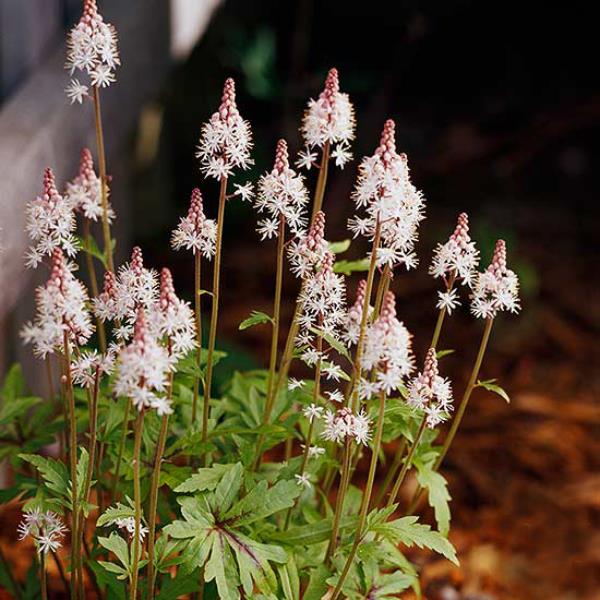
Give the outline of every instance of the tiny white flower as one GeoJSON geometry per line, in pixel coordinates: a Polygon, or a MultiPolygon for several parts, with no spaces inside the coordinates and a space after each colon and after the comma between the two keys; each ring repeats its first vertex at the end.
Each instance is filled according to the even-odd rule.
{"type": "Polygon", "coordinates": [[[297,474],[294,476],[298,484],[299,485],[309,490],[312,486],[308,474],[302,473],[304,474],[297,474]]]}
{"type": "Polygon", "coordinates": [[[320,418],[323,412],[323,407],[320,407],[315,404],[311,404],[303,409],[303,413],[306,418],[312,423],[315,418],[320,418]]]}
{"type": "Polygon", "coordinates": [[[288,390],[291,391],[296,389],[300,389],[304,387],[306,383],[304,380],[299,380],[294,378],[290,378],[288,384],[288,390]]]}

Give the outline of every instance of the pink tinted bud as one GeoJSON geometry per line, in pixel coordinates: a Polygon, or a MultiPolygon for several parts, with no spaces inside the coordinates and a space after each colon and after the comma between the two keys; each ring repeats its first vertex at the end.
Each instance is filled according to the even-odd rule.
{"type": "Polygon", "coordinates": [[[196,234],[200,234],[204,225],[205,217],[203,209],[202,195],[198,187],[192,190],[190,205],[188,213],[188,219],[193,223],[195,232],[196,234]]]}
{"type": "Polygon", "coordinates": [[[138,276],[142,275],[144,266],[143,263],[143,257],[141,247],[137,246],[133,248],[131,259],[131,263],[130,261],[132,271],[138,276]]]}
{"type": "Polygon", "coordinates": [[[236,103],[235,84],[233,78],[227,78],[224,85],[221,103],[219,109],[219,115],[223,120],[227,120],[230,116],[239,114],[236,103]]]}
{"type": "Polygon", "coordinates": [[[423,372],[422,374],[425,384],[431,387],[439,373],[438,367],[438,363],[435,348],[430,348],[427,353],[425,360],[423,372]]]}
{"type": "Polygon", "coordinates": [[[385,123],[380,140],[380,144],[376,152],[385,160],[389,160],[392,156],[396,155],[395,130],[395,124],[392,119],[388,119],[385,123]]]}
{"type": "Polygon", "coordinates": [[[326,252],[321,265],[321,269],[319,272],[321,276],[325,276],[327,274],[333,273],[333,267],[335,259],[334,254],[330,252],[326,252]]]}
{"type": "Polygon", "coordinates": [[[496,243],[493,256],[492,261],[488,268],[488,272],[492,273],[499,277],[501,277],[506,273],[507,269],[507,265],[506,246],[505,241],[500,239],[496,243]]]}
{"type": "Polygon", "coordinates": [[[117,294],[116,289],[117,283],[115,274],[111,271],[106,271],[104,274],[104,278],[103,293],[109,298],[115,298],[117,294]]]}
{"type": "Polygon", "coordinates": [[[307,241],[309,249],[313,250],[315,248],[321,243],[324,238],[325,219],[325,215],[323,211],[319,211],[315,216],[312,224],[310,228],[308,233],[308,237],[307,241]]]}
{"type": "Polygon", "coordinates": [[[64,282],[65,266],[64,256],[62,250],[58,247],[53,250],[51,260],[52,267],[51,268],[51,279],[52,285],[56,287],[58,290],[62,290],[63,282],[64,282]]]}
{"type": "Polygon", "coordinates": [[[80,21],[89,24],[94,20],[98,20],[102,21],[102,18],[98,11],[96,0],[84,0],[83,7],[83,12],[80,21]]]}
{"type": "Polygon", "coordinates": [[[361,311],[364,304],[365,297],[366,295],[367,283],[368,282],[364,279],[359,282],[356,294],[356,297],[354,305],[355,308],[359,308],[361,311]]]}
{"type": "Polygon", "coordinates": [[[43,182],[44,198],[47,200],[51,200],[57,196],[59,196],[59,194],[56,186],[55,177],[52,169],[48,167],[45,169],[43,182]]]}
{"type": "Polygon", "coordinates": [[[277,143],[275,161],[273,170],[277,172],[277,174],[281,174],[289,169],[289,159],[287,142],[283,139],[280,139],[277,143]]]}
{"type": "Polygon", "coordinates": [[[468,215],[465,213],[461,213],[458,218],[457,225],[453,233],[450,237],[450,239],[457,243],[459,247],[464,248],[471,240],[469,233],[468,215]]]}
{"type": "Polygon", "coordinates": [[[395,299],[393,292],[387,291],[383,299],[382,305],[379,318],[381,321],[388,325],[391,323],[396,316],[395,299]]]}
{"type": "Polygon", "coordinates": [[[79,170],[79,175],[84,179],[90,179],[94,173],[94,164],[93,157],[91,151],[87,148],[83,148],[81,152],[79,170]]]}
{"type": "Polygon", "coordinates": [[[326,100],[331,103],[335,102],[335,97],[339,92],[339,77],[338,72],[336,68],[331,68],[327,75],[323,92],[321,94],[321,98],[326,100]]]}
{"type": "Polygon", "coordinates": [[[145,314],[144,310],[141,306],[137,311],[136,320],[134,326],[133,340],[141,346],[145,344],[147,336],[147,327],[145,314]]]}
{"type": "Polygon", "coordinates": [[[177,298],[175,293],[172,276],[170,270],[167,268],[163,268],[161,272],[160,283],[160,305],[162,310],[165,311],[176,302],[177,298]]]}

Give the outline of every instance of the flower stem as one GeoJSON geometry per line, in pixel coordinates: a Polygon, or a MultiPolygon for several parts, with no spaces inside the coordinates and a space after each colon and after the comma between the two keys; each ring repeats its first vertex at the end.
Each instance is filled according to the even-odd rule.
{"type": "Polygon", "coordinates": [[[46,561],[46,555],[44,551],[39,554],[40,570],[40,596],[41,600],[47,600],[47,584],[46,561]]]}
{"type": "Polygon", "coordinates": [[[127,436],[129,431],[129,413],[131,412],[132,404],[131,399],[127,399],[127,401],[123,418],[123,425],[116,464],[112,490],[111,495],[111,504],[115,502],[117,487],[119,480],[121,465],[125,448],[127,436]]]}
{"type": "MultiPolygon", "coordinates": [[[[97,366],[94,381],[93,393],[88,397],[89,405],[89,425],[90,429],[89,436],[89,449],[88,451],[89,461],[83,488],[83,501],[89,502],[92,478],[96,457],[97,428],[98,412],[98,404],[99,384],[101,372],[97,366]]],[[[81,541],[78,543],[82,544],[85,533],[85,518],[81,510],[78,528],[81,541]]]]}
{"type": "Polygon", "coordinates": [[[448,450],[454,439],[463,417],[473,390],[475,388],[478,376],[489,340],[493,323],[493,318],[488,318],[486,323],[476,359],[466,388],[448,434],[445,440],[441,451],[434,465],[435,471],[439,468],[448,451],[448,450]]]}
{"type": "Polygon", "coordinates": [[[132,560],[132,576],[130,590],[130,600],[137,600],[138,568],[141,553],[140,542],[141,516],[141,498],[140,475],[141,448],[144,414],[143,409],[137,413],[134,428],[134,444],[133,467],[134,500],[135,514],[135,524],[133,537],[132,560]]]}
{"type": "Polygon", "coordinates": [[[65,588],[65,592],[68,596],[69,592],[69,583],[65,573],[64,568],[56,551],[51,551],[52,555],[61,579],[65,588]]]}
{"type": "Polygon", "coordinates": [[[155,455],[154,466],[150,490],[149,512],[148,515],[149,519],[148,552],[148,596],[149,600],[153,600],[155,596],[155,585],[156,573],[154,567],[154,558],[156,515],[161,465],[167,437],[169,416],[164,414],[161,423],[161,427],[155,455]]]}
{"type": "Polygon", "coordinates": [[[331,537],[325,558],[325,562],[329,561],[333,555],[336,549],[341,517],[343,509],[345,494],[347,486],[346,481],[349,470],[351,455],[350,439],[346,437],[342,462],[340,486],[337,495],[331,537]]]}
{"type": "Polygon", "coordinates": [[[403,438],[397,449],[392,463],[379,490],[374,502],[374,506],[378,506],[386,495],[396,475],[402,464],[402,460],[404,456],[407,444],[406,438],[403,438]]]}
{"type": "Polygon", "coordinates": [[[330,153],[330,142],[325,142],[322,151],[321,163],[319,169],[319,173],[315,190],[311,223],[314,219],[317,213],[321,210],[327,181],[329,157],[330,153]]]}
{"type": "MultiPolygon", "coordinates": [[[[448,451],[455,437],[466,410],[471,394],[476,385],[477,380],[489,340],[493,323],[493,318],[488,318],[486,323],[475,362],[466,388],[453,421],[450,429],[445,439],[442,449],[435,462],[433,468],[434,472],[438,470],[448,451]]],[[[416,508],[420,500],[424,488],[419,486],[414,494],[406,514],[411,514],[416,508]]]]}
{"type": "Polygon", "coordinates": [[[331,600],[336,600],[340,593],[359,546],[363,534],[370,503],[378,460],[379,453],[383,431],[385,407],[386,398],[385,393],[381,391],[377,419],[377,427],[374,440],[369,470],[365,489],[362,500],[359,518],[352,547],[334,591],[331,600]]]}
{"type": "Polygon", "coordinates": [[[114,271],[114,267],[112,245],[110,231],[108,201],[108,186],[106,166],[106,156],[105,151],[99,90],[97,86],[92,86],[93,90],[93,94],[95,121],[99,168],[99,174],[101,186],[102,222],[104,249],[108,270],[114,271]]]}
{"type": "MultiPolygon", "coordinates": [[[[445,316],[447,311],[445,307],[441,307],[439,311],[437,320],[430,347],[436,349],[438,343],[444,321],[445,316]]],[[[453,271],[448,281],[446,290],[449,294],[452,291],[456,277],[455,271],[453,271]]]]}
{"type": "MultiPolygon", "coordinates": [[[[278,352],[278,347],[280,320],[281,299],[282,295],[283,271],[285,240],[285,217],[280,215],[279,222],[277,251],[275,292],[274,297],[272,334],[268,377],[267,392],[263,420],[263,424],[267,425],[270,419],[277,391],[276,386],[276,367],[278,352]]],[[[254,468],[257,469],[260,465],[262,453],[262,448],[265,438],[263,433],[257,441],[254,468]]]]}
{"type": "MultiPolygon", "coordinates": [[[[196,366],[199,372],[200,368],[202,349],[201,311],[201,254],[197,250],[194,255],[195,269],[195,284],[194,288],[195,308],[196,340],[197,345],[196,358],[196,366]]],[[[196,426],[197,414],[197,408],[199,391],[200,379],[198,374],[194,380],[192,412],[192,426],[196,426]]]]}
{"type": "MultiPolygon", "coordinates": [[[[208,438],[208,417],[211,394],[211,390],[213,369],[213,355],[215,350],[218,316],[220,283],[220,274],[222,239],[226,199],[227,177],[221,177],[220,188],[214,263],[211,316],[206,371],[205,376],[204,397],[202,421],[202,441],[206,442],[208,438]]],[[[208,453],[204,459],[208,462],[208,453]]]]}
{"type": "Polygon", "coordinates": [[[377,218],[372,248],[362,313],[359,334],[353,368],[352,378],[349,391],[348,405],[354,412],[356,409],[356,405],[358,397],[358,385],[360,381],[361,366],[364,342],[367,326],[369,309],[375,274],[377,261],[377,251],[379,246],[381,233],[381,224],[379,218],[377,218]]]}
{"type": "Polygon", "coordinates": [[[412,463],[417,448],[421,441],[426,428],[426,419],[423,419],[420,424],[417,434],[405,460],[399,475],[393,487],[387,502],[386,507],[390,507],[395,503],[397,496],[402,484],[403,483],[412,463]]]}
{"type": "MultiPolygon", "coordinates": [[[[83,220],[83,235],[86,265],[90,282],[91,289],[93,297],[96,298],[99,294],[96,270],[91,252],[91,243],[90,220],[84,217],[83,220]]],[[[106,352],[106,335],[104,323],[101,319],[97,317],[96,322],[100,349],[103,354],[106,352]]]]}
{"type": "Polygon", "coordinates": [[[72,600],[77,598],[81,573],[79,557],[79,545],[78,522],[79,522],[77,472],[77,436],[75,406],[75,402],[71,372],[71,360],[69,334],[66,329],[63,334],[63,342],[65,365],[65,388],[68,405],[69,431],[69,450],[71,485],[72,490],[71,533],[71,596],[72,600]]]}

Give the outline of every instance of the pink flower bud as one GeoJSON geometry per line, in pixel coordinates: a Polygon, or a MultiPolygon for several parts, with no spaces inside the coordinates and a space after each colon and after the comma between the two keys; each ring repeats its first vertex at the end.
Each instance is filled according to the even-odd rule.
{"type": "Polygon", "coordinates": [[[289,159],[287,142],[283,139],[280,139],[277,143],[275,160],[273,169],[277,174],[281,174],[285,172],[289,169],[289,159]]]}

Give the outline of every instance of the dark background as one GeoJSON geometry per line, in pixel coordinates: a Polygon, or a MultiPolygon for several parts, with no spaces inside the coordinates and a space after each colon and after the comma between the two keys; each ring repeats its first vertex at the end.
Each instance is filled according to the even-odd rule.
{"type": "MultiPolygon", "coordinates": [[[[320,93],[328,67],[338,67],[343,91],[349,92],[357,113],[357,139],[352,148],[356,159],[374,151],[385,118],[396,120],[398,148],[408,154],[414,181],[427,198],[427,220],[421,225],[420,270],[407,274],[399,272],[394,282],[401,316],[414,333],[417,352],[422,357],[433,327],[436,284],[425,274],[433,245],[449,236],[459,211],[467,211],[485,262],[497,236],[507,239],[510,263],[522,279],[523,314],[499,317],[481,377],[498,377],[511,396],[511,404],[477,391],[459,438],[445,465],[453,499],[453,537],[463,561],[459,570],[422,558],[425,588],[429,598],[598,598],[600,561],[598,519],[600,510],[598,371],[598,155],[600,116],[595,20],[576,4],[523,2],[352,2],[299,0],[292,2],[262,1],[226,2],[189,60],[174,73],[154,111],[161,117],[161,133],[156,147],[146,147],[145,160],[137,165],[138,238],[152,264],[170,263],[180,288],[190,287],[191,257],[166,251],[164,241],[187,205],[191,187],[201,186],[209,214],[216,214],[217,185],[201,179],[193,153],[200,127],[217,105],[223,79],[231,74],[237,81],[239,110],[253,124],[256,168],[238,180],[254,180],[271,165],[276,139],[284,134],[294,152],[300,147],[298,125],[307,99],[320,93]]],[[[271,309],[274,243],[259,243],[252,208],[232,200],[227,210],[221,333],[233,354],[228,366],[246,366],[267,358],[269,333],[256,327],[241,335],[236,326],[253,309],[271,309]]],[[[482,329],[463,309],[446,324],[441,345],[457,350],[443,365],[453,377],[457,395],[462,393],[482,329]]],[[[330,240],[346,238],[345,223],[353,208],[349,197],[356,171],[356,160],[342,171],[332,168],[325,202],[330,240]]],[[[290,278],[286,282],[288,317],[297,284],[290,278]]],[[[364,251],[359,242],[348,254],[358,258],[364,251]]],[[[314,187],[313,171],[307,181],[314,187]]]]}

